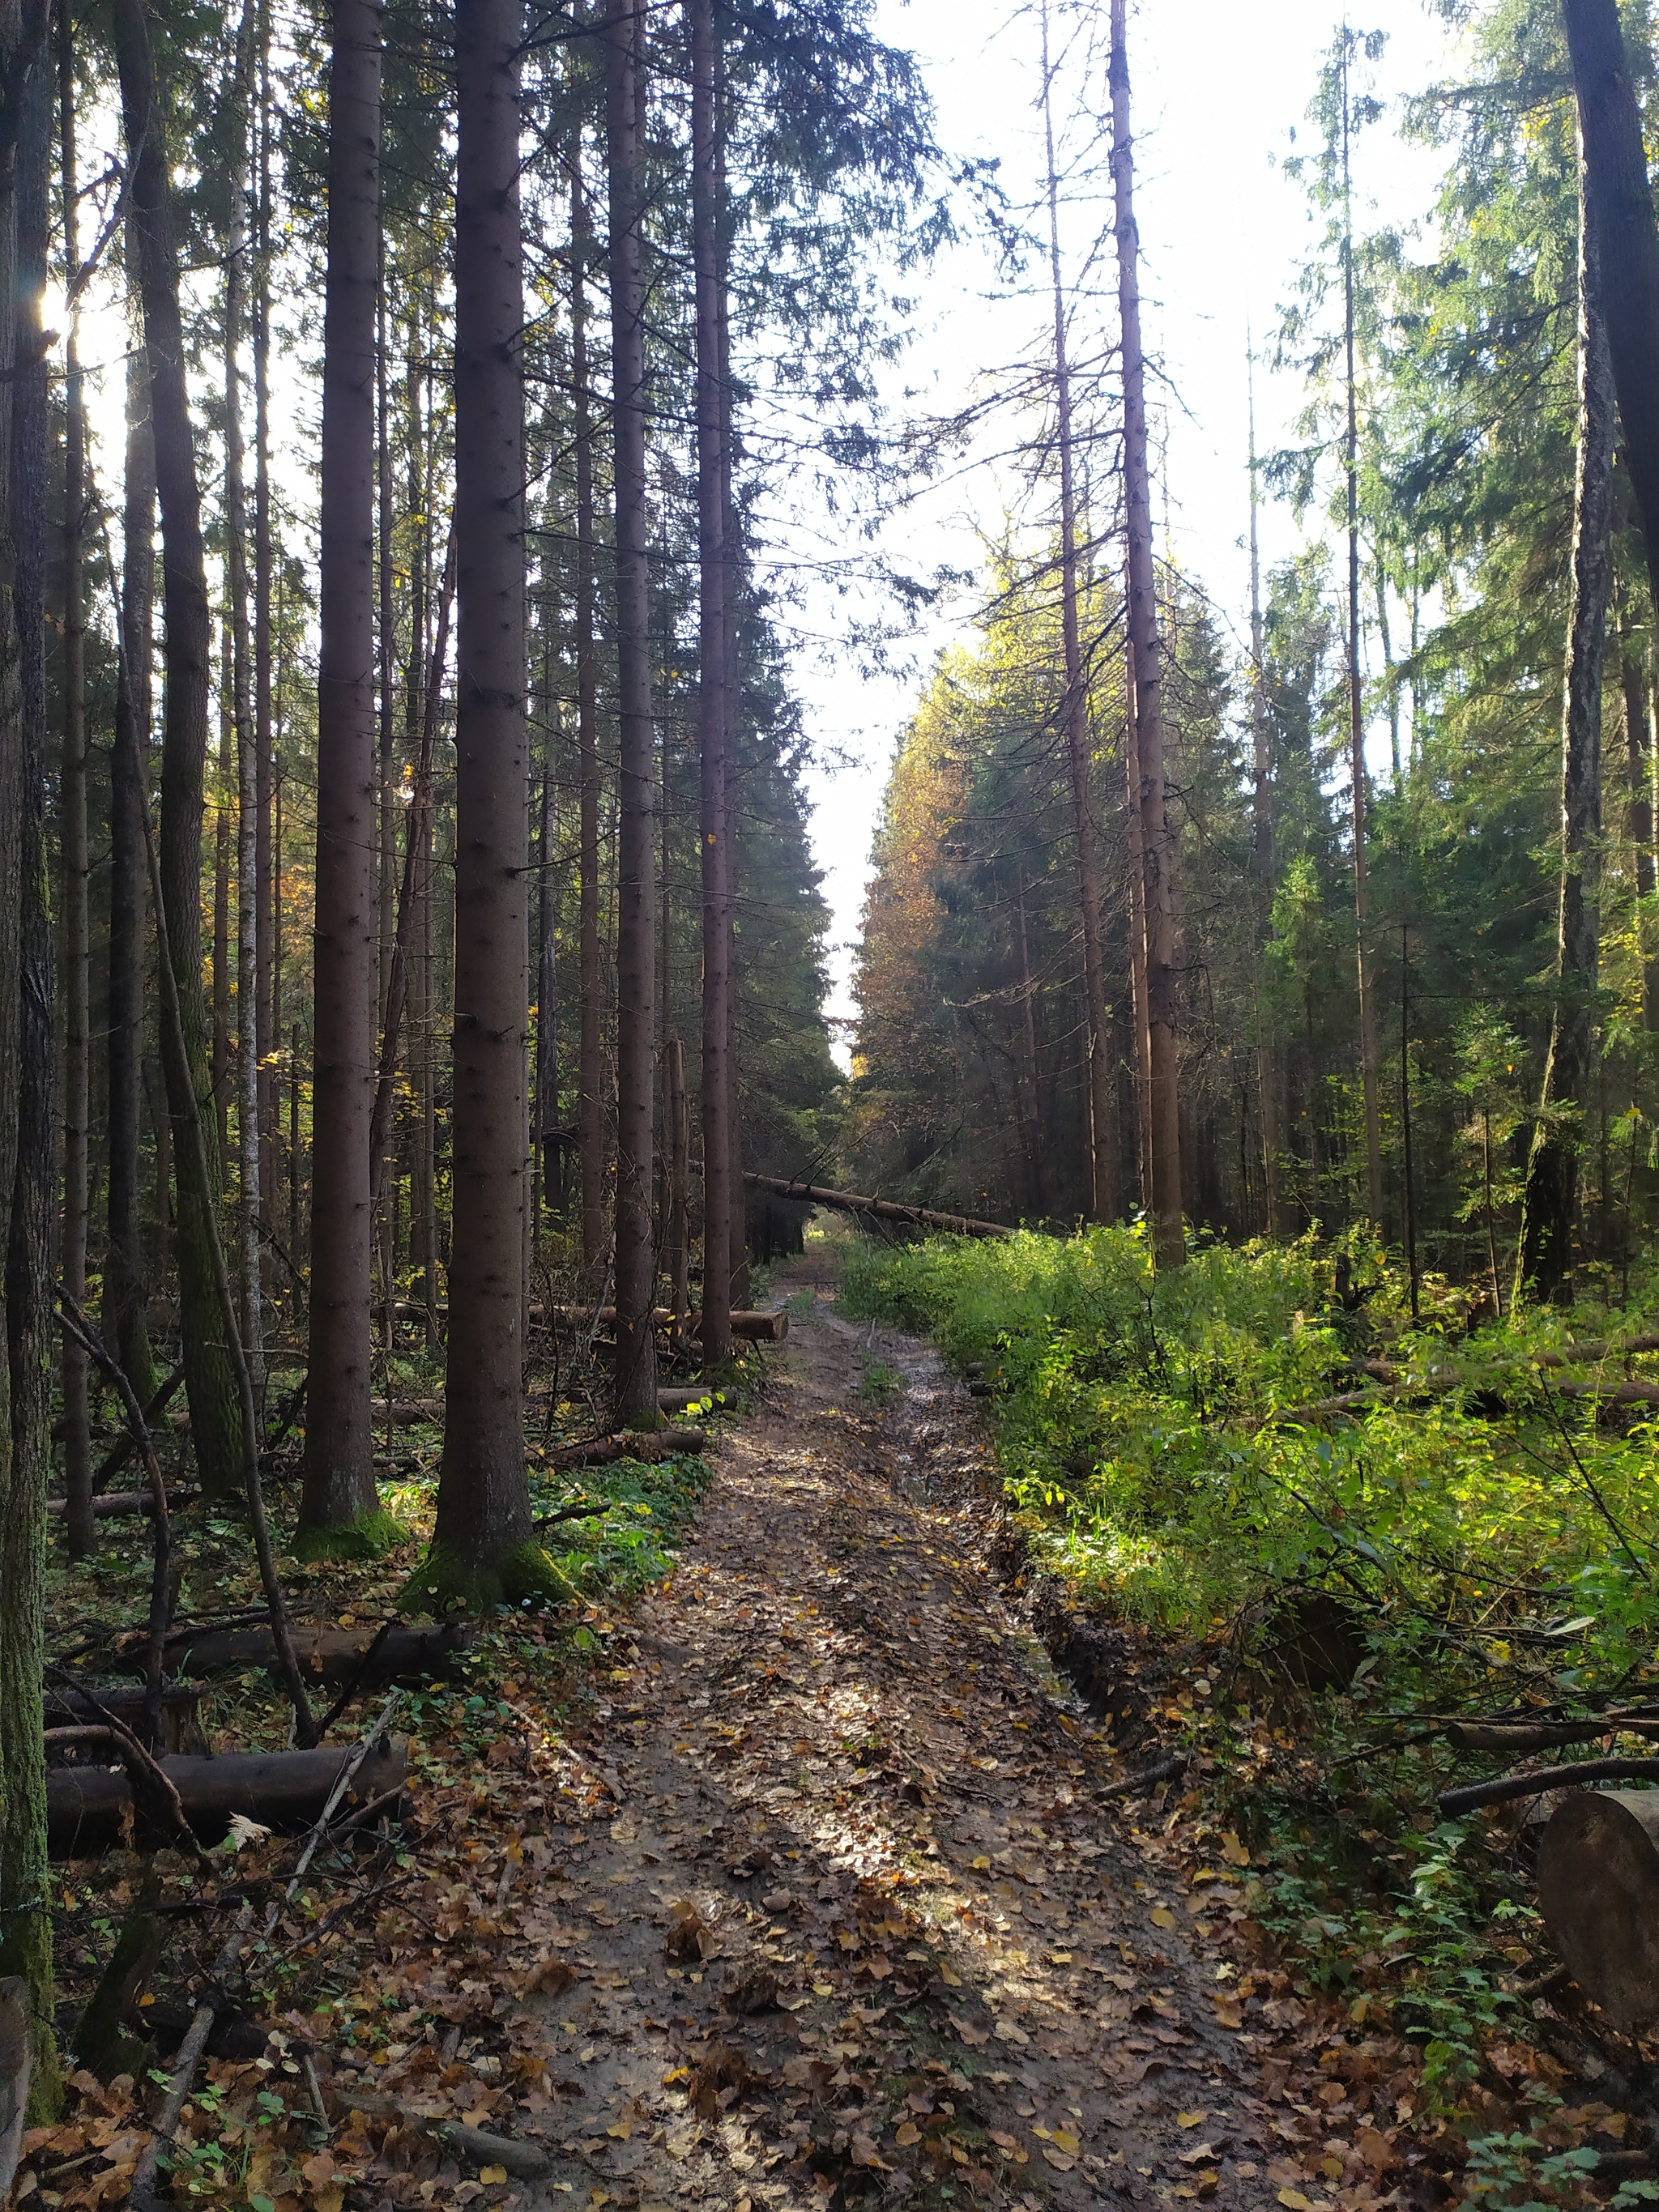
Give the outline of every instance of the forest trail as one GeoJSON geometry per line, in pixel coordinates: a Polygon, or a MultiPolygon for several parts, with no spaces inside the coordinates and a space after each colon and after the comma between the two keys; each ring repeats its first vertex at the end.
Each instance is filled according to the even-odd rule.
{"type": "Polygon", "coordinates": [[[715,1480],[670,1586],[649,1598],[632,1633],[636,1656],[603,1681],[578,1741],[611,1793],[521,1897],[563,1990],[527,2000],[550,2079],[518,2119],[555,2156],[555,2179],[517,2187],[520,2203],[789,2208],[896,2199],[1082,2206],[1100,2202],[1318,2203],[1321,2185],[1261,2148],[1273,2119],[1294,2141],[1302,2123],[1261,2101],[1262,2036],[1240,2036],[1224,1914],[1194,1923],[1181,1873],[1125,1800],[1093,1797],[1121,1766],[1000,1599],[988,1560],[998,1516],[972,1401],[926,1345],[842,1320],[823,1261],[808,1255],[786,1276],[793,1334],[761,1411],[722,1444],[715,1480]],[[886,1403],[860,1395],[872,1358],[886,1369],[886,1403]]]}

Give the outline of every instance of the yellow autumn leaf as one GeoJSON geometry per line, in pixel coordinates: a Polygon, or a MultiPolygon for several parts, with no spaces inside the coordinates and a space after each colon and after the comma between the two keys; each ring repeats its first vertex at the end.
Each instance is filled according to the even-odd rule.
{"type": "Polygon", "coordinates": [[[625,2118],[607,2127],[606,2134],[611,2138],[623,2141],[631,2138],[632,2127],[630,2120],[625,2118]]]}
{"type": "Polygon", "coordinates": [[[1076,2154],[1080,2148],[1080,2140],[1077,2134],[1068,2130],[1060,2129],[1054,2131],[1052,2141],[1060,2150],[1068,2154],[1076,2154]]]}
{"type": "Polygon", "coordinates": [[[896,2136],[896,2142],[902,2147],[908,2148],[921,2140],[921,2131],[913,2122],[907,2121],[898,2128],[896,2136]]]}
{"type": "Polygon", "coordinates": [[[1175,1915],[1167,1907],[1160,1905],[1154,1908],[1151,1915],[1152,1924],[1162,1929],[1170,1929],[1176,1924],[1175,1915]]]}
{"type": "Polygon", "coordinates": [[[1312,2212],[1312,2206],[1310,2199],[1299,2191],[1287,2186],[1280,2189],[1278,2193],[1278,2203],[1287,2209],[1287,2212],[1312,2212]]]}
{"type": "Polygon", "coordinates": [[[1177,2126],[1183,2130],[1188,2130],[1200,2125],[1208,2116],[1206,2109],[1190,2112],[1178,2111],[1176,2117],[1177,2126]]]}
{"type": "Polygon", "coordinates": [[[940,1966],[939,1978],[947,1987],[957,1988],[963,1986],[961,1978],[957,1975],[947,1966],[940,1966]]]}
{"type": "Polygon", "coordinates": [[[1234,1831],[1229,1830],[1222,1836],[1222,1855],[1228,1863],[1236,1867],[1243,1867],[1250,1863],[1250,1853],[1234,1831]]]}
{"type": "Polygon", "coordinates": [[[974,1870],[988,1870],[992,1863],[988,1856],[981,1855],[973,1858],[969,1864],[974,1870]]]}
{"type": "Polygon", "coordinates": [[[485,2185],[505,2183],[508,2178],[506,2167],[500,2165],[491,2165],[480,2168],[480,2179],[485,2185]]]}

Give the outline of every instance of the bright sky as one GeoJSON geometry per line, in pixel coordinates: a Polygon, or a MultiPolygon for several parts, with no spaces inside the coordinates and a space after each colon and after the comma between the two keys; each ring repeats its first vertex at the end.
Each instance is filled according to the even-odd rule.
{"type": "MultiPolygon", "coordinates": [[[[1314,238],[1302,189],[1275,167],[1303,119],[1340,16],[1332,1],[1131,0],[1130,30],[1146,339],[1166,369],[1170,523],[1176,556],[1241,639],[1248,636],[1246,331],[1253,324],[1258,354],[1269,349],[1277,313],[1314,238]]],[[[1024,204],[1041,183],[1036,8],[1017,14],[1000,0],[878,0],[879,34],[919,54],[933,94],[939,140],[953,155],[998,157],[1009,199],[1024,204]]],[[[868,871],[867,858],[894,739],[916,699],[919,675],[870,684],[804,660],[796,671],[815,738],[854,763],[813,775],[815,845],[834,915],[834,1016],[853,1013],[848,982],[868,871]]],[[[1357,220],[1425,222],[1431,210],[1442,157],[1398,139],[1399,101],[1452,72],[1455,49],[1443,22],[1421,0],[1376,0],[1348,21],[1389,34],[1373,86],[1389,112],[1356,143],[1357,220]]],[[[944,258],[926,285],[916,337],[899,380],[942,408],[965,396],[975,369],[1011,357],[1048,311],[1041,298],[994,304],[994,271],[982,245],[963,245],[944,258]]],[[[894,540],[917,567],[975,564],[977,523],[994,526],[1002,507],[1003,481],[988,469],[907,512],[894,540]]],[[[1298,381],[1257,363],[1257,445],[1264,451],[1287,439],[1304,397],[1298,381]]],[[[1300,537],[1288,509],[1265,507],[1261,522],[1264,566],[1295,550],[1300,537]]],[[[937,618],[918,651],[919,667],[967,621],[967,600],[937,618]]],[[[1105,216],[1098,205],[1066,216],[1067,242],[1083,251],[1105,216]]],[[[1103,301],[1109,343],[1115,324],[1103,301]]]]}

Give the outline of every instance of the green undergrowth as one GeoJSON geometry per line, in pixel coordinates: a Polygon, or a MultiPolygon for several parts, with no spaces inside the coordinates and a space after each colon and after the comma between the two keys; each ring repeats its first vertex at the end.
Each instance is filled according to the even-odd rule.
{"type": "MultiPolygon", "coordinates": [[[[1624,1310],[1597,1306],[1474,1325],[1468,1301],[1437,1281],[1424,1285],[1416,1322],[1401,1275],[1364,1246],[1195,1244],[1185,1270],[1154,1281],[1140,1231],[1108,1227],[1063,1240],[1033,1234],[854,1251],[844,1272],[842,1310],[930,1334],[987,1391],[1001,1472],[1030,1561],[1144,1645],[1182,1656],[1169,1674],[1205,1692],[1152,1692],[1152,1720],[1203,1757],[1220,1806],[1252,1847],[1251,1906],[1316,1983],[1388,2018],[1419,2041],[1448,2096],[1473,2074],[1483,2037],[1517,2016],[1508,1984],[1547,1958],[1532,1905],[1524,1826],[1504,1810],[1443,1820],[1435,1800],[1446,1787],[1503,1771],[1504,1761],[1455,1755],[1436,1723],[1461,1715],[1582,1715],[1659,1697],[1659,1407],[1609,1402],[1620,1381],[1659,1371],[1616,1346],[1653,1331],[1657,1286],[1644,1282],[1624,1310]]],[[[1565,1748],[1551,1759],[1651,1749],[1630,1739],[1565,1748]]]]}

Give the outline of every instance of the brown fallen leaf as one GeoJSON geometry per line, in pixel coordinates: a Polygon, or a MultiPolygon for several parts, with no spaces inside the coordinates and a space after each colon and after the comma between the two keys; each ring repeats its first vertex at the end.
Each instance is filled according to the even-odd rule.
{"type": "Polygon", "coordinates": [[[545,1958],[532,1969],[523,1985],[524,1992],[558,1996],[580,1978],[575,1967],[566,1959],[553,1954],[545,1958]]]}
{"type": "Polygon", "coordinates": [[[1052,2143],[1044,2143],[1040,2147],[1042,2157],[1050,2166],[1061,2172],[1069,2172],[1077,2164],[1076,2157],[1060,2151],[1052,2143]]]}

